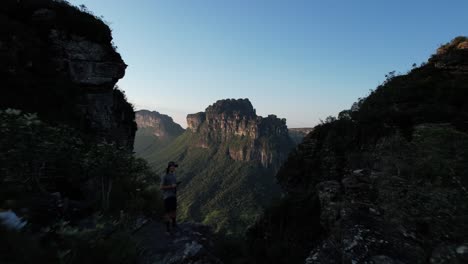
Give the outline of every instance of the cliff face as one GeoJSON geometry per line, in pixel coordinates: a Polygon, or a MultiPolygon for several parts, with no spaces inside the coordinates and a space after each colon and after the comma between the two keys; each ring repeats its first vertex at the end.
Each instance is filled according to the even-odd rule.
{"type": "Polygon", "coordinates": [[[206,108],[205,112],[187,115],[187,122],[191,131],[202,133],[206,139],[210,138],[214,142],[219,143],[230,139],[235,136],[248,136],[253,138],[257,138],[256,127],[257,116],[253,107],[248,99],[233,100],[230,99],[226,100],[220,100],[206,108]]]}
{"type": "Polygon", "coordinates": [[[145,157],[161,150],[184,132],[184,129],[179,124],[175,123],[171,117],[159,113],[155,111],[151,112],[146,110],[141,110],[136,112],[136,121],[138,129],[135,135],[135,140],[134,149],[137,155],[141,157],[145,157]]]}
{"type": "Polygon", "coordinates": [[[187,115],[187,121],[188,129],[189,129],[193,132],[198,132],[198,130],[206,118],[206,116],[204,112],[198,112],[200,113],[191,114],[187,115]]]}
{"type": "Polygon", "coordinates": [[[160,113],[155,111],[141,110],[136,112],[136,122],[139,129],[150,129],[153,136],[160,138],[171,138],[176,137],[182,134],[184,130],[179,124],[175,123],[171,117],[160,113]]]}
{"type": "Polygon", "coordinates": [[[453,73],[464,74],[468,73],[468,40],[464,37],[457,37],[452,41],[440,47],[437,52],[429,61],[431,63],[437,68],[442,69],[449,71],[453,73]]]}
{"type": "Polygon", "coordinates": [[[279,166],[284,159],[286,154],[292,146],[292,142],[289,138],[285,119],[280,119],[273,115],[264,118],[256,115],[256,111],[248,99],[229,100],[220,100],[207,108],[204,112],[188,115],[187,120],[189,130],[197,135],[198,139],[194,145],[205,148],[216,147],[222,144],[227,144],[228,148],[227,152],[232,159],[238,161],[259,161],[264,167],[279,166]]]}
{"type": "MultiPolygon", "coordinates": [[[[112,46],[110,29],[99,19],[60,0],[4,0],[0,6],[0,76],[2,80],[0,106],[0,207],[7,205],[14,217],[18,216],[28,223],[28,228],[21,233],[6,229],[0,220],[0,245],[22,250],[1,250],[0,263],[61,263],[65,262],[88,263],[137,263],[138,246],[130,235],[141,222],[142,218],[137,216],[155,214],[161,204],[158,176],[141,159],[136,159],[131,151],[136,128],[133,107],[127,102],[123,93],[114,87],[117,80],[123,77],[126,66],[112,46]],[[54,227],[54,236],[50,236],[49,227],[54,227]],[[120,211],[120,220],[115,220],[120,211]],[[118,246],[114,241],[123,241],[118,246]]],[[[204,253],[198,249],[195,253],[204,253]]]]}
{"type": "Polygon", "coordinates": [[[9,0],[2,2],[0,9],[0,19],[2,26],[0,33],[0,73],[6,90],[0,100],[0,108],[15,108],[38,113],[41,118],[51,123],[71,125],[90,138],[109,141],[131,148],[136,128],[132,106],[126,100],[122,92],[114,88],[117,81],[124,76],[126,65],[113,47],[110,29],[99,19],[59,1],[18,1],[9,0]]]}
{"type": "Polygon", "coordinates": [[[221,100],[207,107],[205,111],[187,116],[188,129],[182,134],[162,149],[137,153],[149,161],[157,171],[164,173],[168,161],[173,160],[178,162],[177,178],[181,180],[179,201],[180,209],[180,218],[204,223],[213,226],[216,232],[225,232],[229,234],[242,234],[273,198],[279,196],[280,192],[274,176],[294,144],[288,135],[288,131],[284,119],[280,119],[273,115],[266,117],[258,117],[252,105],[248,99],[231,100],[221,100]]]}
{"type": "Polygon", "coordinates": [[[443,46],[426,64],[400,76],[391,76],[366,98],[358,102],[349,110],[341,112],[337,119],[331,118],[315,128],[291,154],[278,173],[277,178],[287,196],[276,206],[267,210],[265,215],[249,231],[251,241],[255,246],[252,254],[259,259],[267,259],[274,263],[361,263],[465,263],[468,259],[467,221],[468,209],[466,202],[468,185],[466,176],[468,156],[468,83],[466,38],[460,37],[443,46]]]}

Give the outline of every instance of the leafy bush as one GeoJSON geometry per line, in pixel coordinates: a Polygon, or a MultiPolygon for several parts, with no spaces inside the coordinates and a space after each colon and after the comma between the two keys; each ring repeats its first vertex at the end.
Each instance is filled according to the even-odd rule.
{"type": "MultiPolygon", "coordinates": [[[[22,191],[44,192],[50,187],[53,182],[57,183],[64,181],[73,184],[80,178],[80,161],[83,154],[84,148],[82,141],[76,136],[74,131],[65,127],[51,127],[39,120],[35,114],[24,114],[18,110],[8,109],[0,112],[0,119],[1,123],[0,128],[0,163],[1,167],[0,172],[0,182],[2,182],[1,188],[11,187],[10,190],[22,197],[22,191]]],[[[0,192],[0,195],[8,195],[11,193],[5,192],[0,192]]]]}
{"type": "Polygon", "coordinates": [[[464,202],[468,196],[467,188],[468,184],[468,166],[466,162],[468,158],[468,135],[460,132],[448,126],[438,125],[426,125],[416,127],[413,140],[409,142],[398,134],[385,139],[379,144],[374,157],[380,161],[383,173],[388,176],[378,185],[379,201],[386,212],[398,212],[398,214],[389,213],[385,216],[392,222],[415,223],[416,227],[422,232],[426,239],[432,243],[438,243],[449,238],[462,241],[467,234],[468,205],[464,202]]]}
{"type": "Polygon", "coordinates": [[[144,160],[137,158],[127,149],[105,142],[98,144],[84,143],[74,130],[64,126],[54,127],[39,120],[35,114],[23,113],[18,110],[9,109],[0,111],[0,205],[7,200],[16,202],[15,210],[23,207],[29,212],[26,217],[32,228],[27,227],[24,233],[14,233],[0,229],[0,244],[9,246],[0,249],[9,251],[1,254],[0,262],[15,263],[30,263],[36,260],[46,263],[135,263],[138,249],[129,232],[133,227],[133,218],[142,214],[154,217],[161,216],[163,211],[158,176],[152,171],[144,160]],[[66,207],[61,215],[59,210],[52,197],[78,204],[79,215],[66,207]],[[84,220],[96,224],[84,229],[81,223],[84,220]],[[38,200],[44,200],[45,209],[37,205],[38,200]],[[96,220],[94,216],[98,213],[102,216],[96,220]],[[60,196],[50,194],[54,192],[60,196]]]}
{"type": "Polygon", "coordinates": [[[84,200],[98,210],[113,214],[117,213],[121,210],[148,211],[144,213],[151,214],[162,211],[157,207],[161,205],[156,201],[160,191],[155,186],[159,184],[159,178],[149,167],[144,160],[134,157],[129,150],[109,143],[91,144],[85,144],[74,131],[66,127],[53,127],[41,121],[33,114],[24,114],[17,110],[8,109],[0,112],[0,146],[1,150],[0,155],[1,172],[0,177],[0,196],[1,200],[10,199],[24,199],[24,192],[41,193],[61,192],[61,196],[76,200],[84,200]]]}
{"type": "Polygon", "coordinates": [[[60,222],[45,231],[40,233],[20,232],[6,230],[0,227],[0,263],[13,263],[17,264],[36,263],[67,264],[92,263],[136,263],[136,259],[138,251],[137,243],[134,240],[128,230],[103,222],[93,229],[80,229],[71,226],[64,222],[60,222]]]}
{"type": "Polygon", "coordinates": [[[136,263],[138,251],[137,243],[133,239],[129,230],[123,229],[104,221],[93,229],[78,230],[65,224],[59,227],[55,234],[59,238],[60,244],[57,244],[55,247],[60,263],[72,264],[85,263],[136,263]]]}

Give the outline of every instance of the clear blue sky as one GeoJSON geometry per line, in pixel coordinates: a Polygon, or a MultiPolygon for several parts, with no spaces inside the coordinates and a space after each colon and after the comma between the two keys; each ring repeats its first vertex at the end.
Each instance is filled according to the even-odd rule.
{"type": "Polygon", "coordinates": [[[103,16],[113,30],[114,41],[127,65],[126,75],[118,84],[126,93],[129,100],[139,109],[155,110],[170,115],[185,127],[185,115],[201,111],[218,99],[233,98],[249,98],[260,115],[274,114],[286,118],[289,127],[302,127],[313,126],[323,119],[351,106],[357,98],[365,96],[381,82],[388,71],[407,72],[413,63],[422,63],[442,44],[459,35],[468,35],[467,17],[468,1],[398,0],[393,1],[375,0],[319,0],[98,0],[70,0],[73,5],[85,4],[96,16],[103,16]]]}

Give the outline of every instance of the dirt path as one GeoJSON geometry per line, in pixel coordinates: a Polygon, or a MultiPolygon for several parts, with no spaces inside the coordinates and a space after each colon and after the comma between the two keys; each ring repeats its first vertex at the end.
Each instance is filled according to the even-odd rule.
{"type": "Polygon", "coordinates": [[[216,258],[211,255],[207,249],[211,245],[205,236],[210,234],[209,228],[202,225],[191,223],[183,223],[179,225],[178,231],[171,235],[167,235],[165,231],[165,224],[153,221],[149,221],[133,234],[138,243],[140,254],[139,264],[150,264],[161,263],[165,264],[188,263],[221,263],[216,258]]]}
{"type": "Polygon", "coordinates": [[[169,236],[165,234],[165,228],[164,224],[158,222],[150,221],[147,223],[134,234],[136,239],[139,241],[138,245],[141,251],[141,258],[140,263],[143,264],[157,263],[158,260],[162,261],[160,257],[165,255],[167,252],[171,251],[172,242],[174,238],[173,236],[169,236]]]}

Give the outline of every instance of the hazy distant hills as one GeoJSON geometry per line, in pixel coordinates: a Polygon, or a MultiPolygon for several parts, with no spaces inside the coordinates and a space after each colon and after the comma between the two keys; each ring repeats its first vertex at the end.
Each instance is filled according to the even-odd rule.
{"type": "Polygon", "coordinates": [[[205,112],[187,115],[188,129],[183,133],[172,121],[154,114],[150,123],[147,111],[137,112],[137,122],[142,131],[137,133],[135,148],[137,154],[148,160],[158,173],[162,174],[168,161],[174,160],[179,163],[178,178],[183,181],[179,195],[181,207],[180,214],[182,218],[199,221],[212,225],[219,231],[234,232],[238,233],[243,231],[272,199],[279,194],[279,189],[275,182],[275,174],[295,144],[289,136],[285,120],[272,115],[265,117],[257,116],[254,108],[248,99],[218,101],[206,108],[205,112]],[[171,142],[164,146],[159,144],[162,132],[155,136],[156,127],[164,127],[166,136],[171,142]]]}
{"type": "Polygon", "coordinates": [[[293,141],[297,144],[301,143],[306,135],[310,133],[313,129],[308,127],[306,128],[289,128],[289,135],[293,141]]]}

